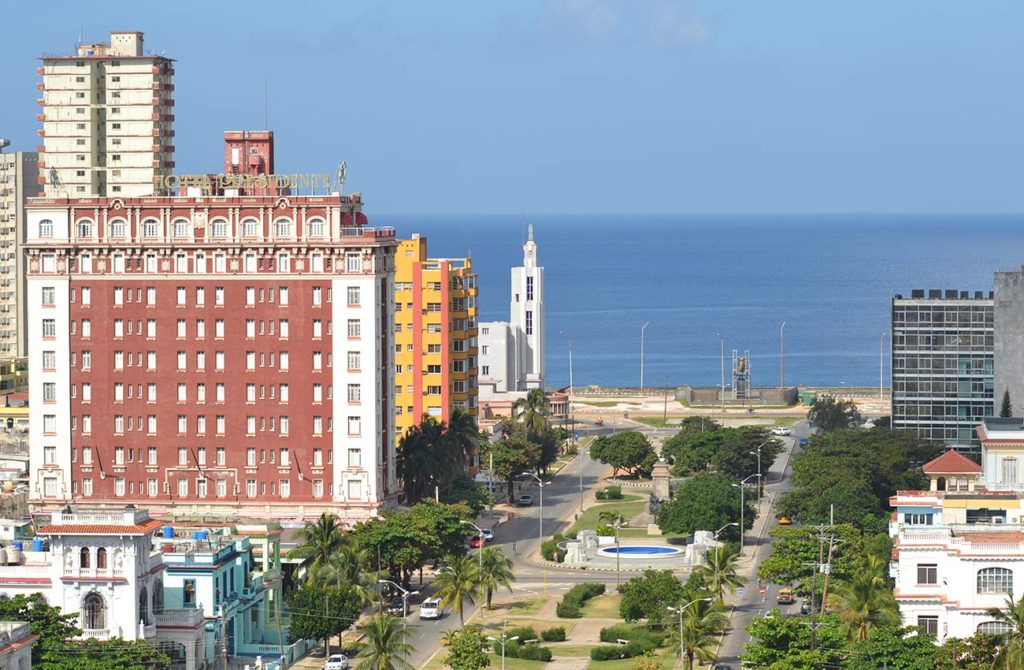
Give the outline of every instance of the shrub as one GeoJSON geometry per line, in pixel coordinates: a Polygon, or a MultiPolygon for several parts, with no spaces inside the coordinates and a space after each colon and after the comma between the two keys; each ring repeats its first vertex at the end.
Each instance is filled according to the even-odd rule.
{"type": "Polygon", "coordinates": [[[564,627],[560,626],[547,629],[541,632],[541,639],[548,642],[560,642],[566,640],[566,631],[564,627]]]}
{"type": "Polygon", "coordinates": [[[529,644],[521,647],[518,651],[518,658],[528,660],[548,662],[552,659],[552,653],[550,649],[536,644],[529,644]]]}
{"type": "Polygon", "coordinates": [[[646,652],[636,643],[631,642],[626,645],[613,645],[596,647],[591,650],[590,655],[592,660],[598,661],[630,658],[641,655],[646,652]]]}
{"type": "Polygon", "coordinates": [[[557,534],[550,539],[543,542],[541,546],[541,552],[544,559],[549,561],[562,562],[565,556],[565,551],[559,548],[559,543],[567,540],[562,534],[557,534]]]}
{"type": "Polygon", "coordinates": [[[505,632],[506,638],[519,637],[518,643],[525,644],[527,640],[534,640],[539,639],[535,630],[531,627],[525,626],[527,627],[517,627],[509,629],[505,632]]]}
{"type": "Polygon", "coordinates": [[[580,609],[585,601],[592,598],[605,593],[605,585],[601,583],[588,582],[579,584],[568,590],[556,607],[556,615],[561,618],[581,618],[580,609]]]}
{"type": "Polygon", "coordinates": [[[615,528],[608,524],[604,524],[597,527],[596,531],[598,536],[615,536],[615,528]]]}
{"type": "Polygon", "coordinates": [[[596,500],[619,500],[623,498],[622,490],[620,486],[609,486],[599,490],[595,494],[596,500]]]}
{"type": "Polygon", "coordinates": [[[643,627],[630,626],[623,623],[600,629],[600,641],[608,643],[615,643],[622,638],[636,645],[645,652],[661,646],[664,641],[664,635],[652,631],[643,627]]]}
{"type": "Polygon", "coordinates": [[[623,624],[617,624],[612,626],[606,627],[600,630],[599,638],[601,642],[614,643],[619,639],[624,639],[629,640],[637,627],[623,624]]]}

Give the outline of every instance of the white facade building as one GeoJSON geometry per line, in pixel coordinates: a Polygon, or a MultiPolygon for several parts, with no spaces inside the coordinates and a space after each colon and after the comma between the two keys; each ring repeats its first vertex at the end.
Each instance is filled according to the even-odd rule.
{"type": "Polygon", "coordinates": [[[524,254],[523,265],[511,268],[510,321],[480,323],[480,400],[491,400],[508,393],[523,393],[532,389],[545,388],[545,353],[544,268],[538,265],[537,247],[532,224],[528,227],[528,236],[523,248],[524,254]]]}
{"type": "Polygon", "coordinates": [[[42,190],[38,182],[38,154],[34,152],[22,152],[4,153],[3,148],[7,140],[0,139],[0,359],[22,357],[27,354],[27,340],[24,330],[24,278],[23,257],[19,250],[23,240],[26,198],[38,195],[42,190]]]}
{"type": "Polygon", "coordinates": [[[905,625],[916,626],[942,640],[951,637],[969,637],[978,632],[993,634],[1005,630],[986,613],[992,608],[1006,608],[1007,598],[1017,601],[1024,595],[1024,519],[1021,502],[1024,497],[1024,424],[1021,419],[986,418],[978,428],[984,468],[952,449],[922,467],[931,482],[929,491],[900,491],[890,499],[895,509],[889,530],[895,545],[890,575],[895,579],[895,594],[905,625]]]}
{"type": "Polygon", "coordinates": [[[38,636],[31,633],[30,624],[25,622],[14,622],[0,621],[0,670],[32,670],[32,647],[38,636]]]}
{"type": "Polygon", "coordinates": [[[45,194],[50,197],[80,197],[106,195],[128,197],[161,194],[161,190],[154,190],[154,182],[170,175],[173,167],[173,60],[144,52],[143,32],[112,32],[110,43],[81,43],[73,55],[44,55],[38,73],[42,76],[39,119],[42,123],[43,148],[38,167],[46,179],[45,194]],[[51,173],[60,179],[52,181],[51,173]]]}

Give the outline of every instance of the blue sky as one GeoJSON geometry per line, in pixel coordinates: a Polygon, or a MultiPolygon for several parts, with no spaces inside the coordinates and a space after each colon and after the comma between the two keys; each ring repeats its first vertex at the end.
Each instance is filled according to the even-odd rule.
{"type": "Polygon", "coordinates": [[[264,127],[264,81],[270,82],[269,126],[276,132],[278,172],[333,171],[342,158],[349,163],[349,188],[362,191],[371,213],[804,212],[1024,212],[1024,39],[1024,4],[1016,0],[864,0],[837,2],[817,0],[528,0],[268,2],[33,2],[2,0],[5,45],[0,54],[0,133],[22,149],[37,145],[35,58],[43,52],[70,52],[82,29],[86,40],[105,40],[110,30],[143,30],[148,48],[176,58],[176,170],[190,173],[219,169],[222,130],[264,127]]]}

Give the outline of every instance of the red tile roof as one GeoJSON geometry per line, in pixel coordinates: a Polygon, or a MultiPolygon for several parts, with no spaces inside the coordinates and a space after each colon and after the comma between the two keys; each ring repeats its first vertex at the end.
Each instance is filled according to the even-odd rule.
{"type": "Polygon", "coordinates": [[[955,450],[951,449],[923,466],[922,470],[927,474],[980,474],[982,470],[981,466],[955,450]]]}
{"type": "Polygon", "coordinates": [[[163,522],[157,519],[151,519],[139,524],[128,525],[108,524],[97,525],[87,524],[64,524],[43,526],[38,530],[38,534],[60,535],[73,534],[104,535],[142,535],[155,530],[163,525],[163,522]]]}
{"type": "Polygon", "coordinates": [[[959,532],[955,534],[968,540],[973,543],[1019,543],[1024,542],[1024,533],[1016,532],[959,532]]]}

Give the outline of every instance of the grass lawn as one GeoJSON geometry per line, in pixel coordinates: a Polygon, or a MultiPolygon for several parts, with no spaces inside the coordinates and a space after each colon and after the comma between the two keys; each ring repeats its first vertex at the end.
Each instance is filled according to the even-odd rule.
{"type": "MultiPolygon", "coordinates": [[[[551,668],[552,664],[539,661],[532,661],[519,659],[505,658],[505,664],[506,670],[543,670],[546,668],[551,668]]],[[[422,670],[448,670],[443,664],[445,658],[448,654],[447,648],[442,648],[440,652],[434,657],[432,661],[425,665],[422,670]]],[[[489,654],[491,662],[490,668],[501,668],[501,655],[489,654]]]]}
{"type": "Polygon", "coordinates": [[[599,515],[604,511],[613,511],[621,513],[626,521],[640,514],[644,509],[646,503],[637,496],[630,496],[631,500],[625,500],[625,495],[623,500],[604,502],[592,506],[585,510],[569,530],[565,534],[569,537],[575,538],[576,534],[579,530],[596,529],[599,524],[599,515]]]}
{"type": "Polygon", "coordinates": [[[578,404],[596,407],[606,408],[619,406],[620,405],[626,405],[639,406],[641,403],[633,401],[583,401],[573,399],[574,404],[578,404]]]}
{"type": "Polygon", "coordinates": [[[620,539],[631,538],[633,539],[640,538],[659,537],[650,535],[649,534],[646,528],[639,528],[627,527],[620,529],[619,534],[620,539]]]}
{"type": "MultiPolygon", "coordinates": [[[[599,661],[591,661],[588,666],[588,670],[630,670],[634,667],[635,659],[615,659],[617,660],[599,661]]],[[[670,670],[675,666],[677,659],[671,655],[662,655],[656,653],[656,657],[660,663],[662,670],[670,670]]]]}
{"type": "Polygon", "coordinates": [[[555,659],[568,657],[579,658],[590,658],[590,652],[596,645],[582,645],[555,643],[547,643],[544,645],[550,648],[555,659]]]}
{"type": "Polygon", "coordinates": [[[610,593],[604,595],[598,596],[585,602],[581,610],[582,616],[586,618],[619,618],[620,614],[619,606],[621,599],[620,594],[610,593]]]}
{"type": "Polygon", "coordinates": [[[631,417],[632,420],[654,427],[670,427],[675,425],[679,425],[680,421],[679,419],[669,418],[667,421],[662,418],[656,417],[638,416],[636,417],[631,417]]]}

